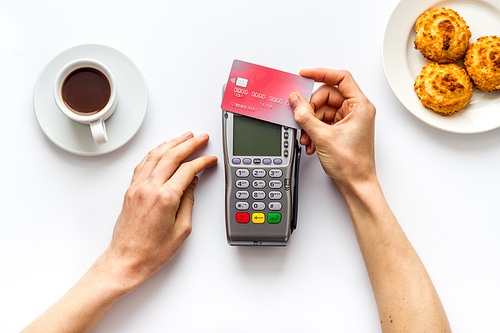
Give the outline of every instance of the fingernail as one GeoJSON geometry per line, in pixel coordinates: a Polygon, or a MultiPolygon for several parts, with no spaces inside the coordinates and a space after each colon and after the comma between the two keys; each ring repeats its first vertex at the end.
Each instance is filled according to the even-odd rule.
{"type": "Polygon", "coordinates": [[[203,133],[198,136],[200,138],[208,138],[209,137],[207,133],[203,133]]]}
{"type": "Polygon", "coordinates": [[[185,133],[180,137],[186,138],[189,138],[193,136],[193,133],[191,131],[189,131],[185,133]]]}

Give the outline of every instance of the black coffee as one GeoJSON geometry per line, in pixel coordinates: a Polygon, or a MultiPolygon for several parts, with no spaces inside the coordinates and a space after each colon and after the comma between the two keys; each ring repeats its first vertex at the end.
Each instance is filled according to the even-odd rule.
{"type": "Polygon", "coordinates": [[[80,115],[91,115],[97,113],[105,107],[109,100],[111,92],[111,88],[108,80],[104,74],[98,70],[93,68],[80,68],[68,74],[62,86],[62,97],[67,107],[72,111],[80,115]]]}

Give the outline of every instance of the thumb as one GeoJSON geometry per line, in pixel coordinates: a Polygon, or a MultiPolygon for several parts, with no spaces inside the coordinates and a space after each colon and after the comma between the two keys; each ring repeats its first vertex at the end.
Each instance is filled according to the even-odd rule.
{"type": "Polygon", "coordinates": [[[188,237],[191,232],[192,226],[191,220],[192,216],[194,201],[194,190],[198,182],[198,178],[196,175],[186,190],[185,190],[180,202],[176,217],[176,221],[177,227],[181,234],[183,239],[181,240],[184,241],[188,237]]]}
{"type": "Polygon", "coordinates": [[[295,122],[309,135],[313,142],[314,142],[318,134],[319,129],[325,124],[315,116],[314,110],[310,103],[300,94],[295,92],[289,95],[289,102],[293,110],[295,122]]]}

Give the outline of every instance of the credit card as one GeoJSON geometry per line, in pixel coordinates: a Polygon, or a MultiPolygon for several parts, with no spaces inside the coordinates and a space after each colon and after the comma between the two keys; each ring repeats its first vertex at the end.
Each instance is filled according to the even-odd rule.
{"type": "Polygon", "coordinates": [[[294,128],[301,129],[294,120],[293,111],[288,101],[289,95],[293,92],[299,92],[309,101],[314,84],[314,80],[297,75],[258,65],[238,60],[234,60],[224,94],[221,108],[227,111],[294,128]]]}

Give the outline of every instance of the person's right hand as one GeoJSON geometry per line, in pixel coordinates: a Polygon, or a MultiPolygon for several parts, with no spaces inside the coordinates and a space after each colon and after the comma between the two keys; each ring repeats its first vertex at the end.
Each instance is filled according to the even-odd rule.
{"type": "Polygon", "coordinates": [[[324,171],[330,176],[342,194],[346,190],[352,190],[355,185],[368,181],[376,180],[376,176],[374,156],[374,128],[375,108],[362,92],[349,72],[326,69],[309,69],[300,71],[300,75],[324,83],[319,89],[312,94],[310,103],[301,95],[293,92],[289,97],[289,101],[294,111],[295,122],[303,129],[299,143],[306,146],[306,153],[310,155],[316,151],[324,171]]]}

